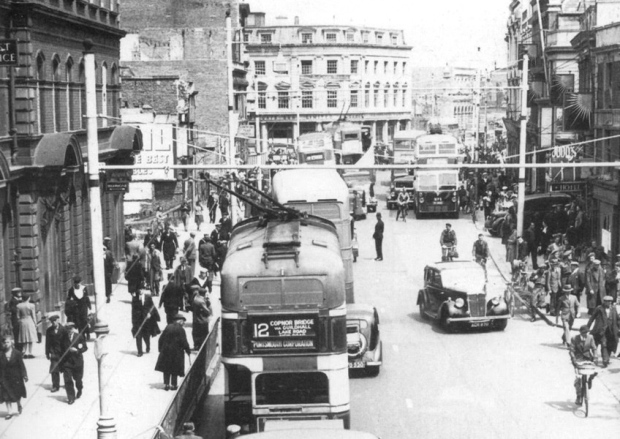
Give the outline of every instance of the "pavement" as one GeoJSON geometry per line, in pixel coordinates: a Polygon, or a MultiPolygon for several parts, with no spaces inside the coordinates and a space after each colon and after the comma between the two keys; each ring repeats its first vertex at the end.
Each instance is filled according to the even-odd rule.
{"type": "MultiPolygon", "coordinates": [[[[126,280],[122,279],[120,283],[113,285],[112,301],[101,309],[100,318],[109,325],[110,333],[106,336],[105,343],[108,353],[102,363],[102,387],[108,411],[116,423],[117,437],[124,439],[151,438],[161,419],[175,395],[175,391],[165,391],[162,374],[154,370],[158,355],[157,349],[158,337],[151,339],[151,352],[138,358],[136,345],[131,333],[131,298],[127,290],[126,280]]],[[[6,409],[4,404],[0,405],[0,438],[19,439],[40,437],[53,438],[97,438],[97,424],[100,414],[100,395],[93,334],[87,344],[88,349],[84,354],[84,388],[82,397],[72,405],[68,405],[62,375],[60,392],[51,393],[51,377],[49,373],[49,361],[44,357],[45,338],[33,347],[34,359],[24,359],[29,379],[26,385],[28,397],[22,400],[23,413],[5,421],[6,409]]],[[[212,298],[215,320],[220,313],[219,292],[219,278],[215,277],[212,298]]],[[[192,314],[185,313],[187,320],[185,328],[190,346],[192,346],[191,330],[192,314]]],[[[190,234],[181,228],[176,229],[179,234],[180,247],[190,234]]],[[[161,307],[159,325],[162,332],[166,325],[164,311],[161,307]]],[[[202,233],[210,233],[214,225],[203,224],[202,233]]],[[[189,360],[186,356],[185,370],[189,369],[189,360]]],[[[159,297],[153,297],[155,304],[159,306],[159,297]]],[[[190,224],[190,231],[196,231],[195,225],[190,224]]],[[[197,354],[193,350],[192,359],[197,354]]]]}
{"type": "MultiPolygon", "coordinates": [[[[482,212],[479,211],[477,217],[476,228],[485,235],[485,239],[488,243],[492,258],[497,269],[501,274],[502,279],[510,279],[511,275],[511,267],[510,263],[506,261],[505,253],[505,246],[501,244],[501,239],[491,236],[488,232],[484,231],[484,225],[482,219],[482,212]]],[[[598,368],[598,378],[619,403],[620,401],[620,359],[620,347],[616,351],[617,355],[612,355],[608,368],[598,368]]],[[[561,328],[561,321],[552,316],[547,316],[542,309],[536,322],[531,324],[540,324],[544,323],[551,326],[558,326],[558,344],[555,348],[563,348],[561,338],[563,331],[561,328]]],[[[580,305],[580,317],[575,319],[572,328],[571,335],[577,335],[579,327],[588,323],[589,316],[585,297],[582,293],[580,305]]],[[[522,314],[515,315],[515,318],[530,319],[529,311],[522,314]]],[[[620,315],[620,303],[615,307],[620,315]]],[[[531,263],[528,262],[528,271],[532,270],[531,263]]],[[[600,347],[598,353],[599,363],[601,358],[600,347]]],[[[462,251],[469,252],[469,248],[463,248],[462,251]]],[[[542,258],[539,258],[539,262],[542,262],[542,258]]],[[[521,309],[525,312],[525,306],[521,309]]]]}

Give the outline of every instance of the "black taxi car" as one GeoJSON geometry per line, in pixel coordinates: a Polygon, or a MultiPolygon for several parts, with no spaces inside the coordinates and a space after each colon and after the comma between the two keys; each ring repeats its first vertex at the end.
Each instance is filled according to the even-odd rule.
{"type": "Polygon", "coordinates": [[[364,370],[368,375],[375,376],[379,374],[382,363],[382,343],[380,339],[379,322],[379,317],[376,308],[372,306],[363,304],[347,304],[347,346],[349,370],[359,369],[364,370]]]}
{"type": "Polygon", "coordinates": [[[415,201],[414,175],[406,174],[396,174],[391,178],[390,190],[387,197],[387,206],[388,210],[396,209],[398,206],[398,195],[400,190],[404,190],[408,193],[409,197],[408,209],[414,209],[415,201]]]}
{"type": "Polygon", "coordinates": [[[419,291],[417,301],[421,317],[425,319],[434,318],[447,332],[458,326],[466,326],[472,328],[484,328],[504,330],[510,317],[510,301],[506,296],[506,292],[492,286],[487,282],[484,269],[481,265],[472,261],[455,261],[451,262],[441,262],[427,265],[424,270],[424,288],[419,291]]]}

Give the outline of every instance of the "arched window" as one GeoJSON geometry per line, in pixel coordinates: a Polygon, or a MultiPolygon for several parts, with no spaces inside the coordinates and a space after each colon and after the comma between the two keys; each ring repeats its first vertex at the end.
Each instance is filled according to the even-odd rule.
{"type": "Polygon", "coordinates": [[[58,56],[54,56],[52,63],[52,112],[53,128],[54,132],[61,132],[61,100],[60,95],[61,93],[60,60],[58,56]]]}
{"type": "Polygon", "coordinates": [[[110,81],[111,89],[109,92],[110,97],[110,101],[111,115],[116,118],[120,117],[119,106],[120,95],[119,94],[118,68],[114,62],[111,68],[110,81]]]}
{"type": "Polygon", "coordinates": [[[35,90],[37,106],[37,127],[39,133],[44,133],[48,131],[48,124],[46,120],[46,114],[45,110],[47,98],[45,87],[45,58],[43,54],[39,53],[36,59],[36,90],[35,90]]]}
{"type": "Polygon", "coordinates": [[[74,87],[73,68],[74,64],[73,59],[69,56],[65,64],[66,97],[66,105],[67,125],[67,129],[70,131],[76,129],[76,117],[74,97],[75,92],[74,87]]]}

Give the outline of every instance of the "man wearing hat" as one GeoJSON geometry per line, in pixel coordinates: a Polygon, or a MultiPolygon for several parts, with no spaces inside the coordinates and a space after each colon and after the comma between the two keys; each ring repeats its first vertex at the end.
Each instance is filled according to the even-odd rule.
{"type": "Polygon", "coordinates": [[[230,234],[232,230],[232,221],[228,213],[224,213],[220,221],[221,223],[221,228],[219,232],[220,237],[220,241],[221,240],[227,241],[230,240],[230,234]]]}
{"type": "MultiPolygon", "coordinates": [[[[214,264],[217,259],[217,253],[210,236],[205,234],[204,238],[201,242],[199,249],[199,262],[200,266],[203,270],[207,270],[211,277],[212,278],[214,270],[214,264]]],[[[209,292],[212,290],[209,284],[209,292]]]]}
{"type": "Polygon", "coordinates": [[[591,316],[596,307],[602,304],[605,293],[605,275],[601,265],[601,261],[596,258],[586,272],[586,279],[587,301],[588,312],[591,316]]]}
{"type": "Polygon", "coordinates": [[[81,276],[77,275],[73,277],[73,286],[69,288],[65,305],[65,312],[69,321],[74,322],[81,333],[85,334],[86,338],[90,338],[89,321],[89,312],[92,308],[92,306],[86,286],[81,284],[81,276]]]}
{"type": "Polygon", "coordinates": [[[45,351],[46,358],[51,361],[50,362],[49,372],[52,378],[52,387],[51,392],[53,393],[59,390],[60,384],[60,374],[59,361],[63,354],[62,341],[65,336],[65,328],[60,324],[58,315],[54,314],[48,317],[51,326],[46,330],[45,351]]]}
{"type": "Polygon", "coordinates": [[[172,319],[173,321],[165,328],[160,337],[158,342],[159,354],[155,370],[163,373],[164,386],[165,390],[177,390],[177,377],[185,375],[185,367],[184,352],[190,357],[190,349],[183,325],[186,319],[183,315],[177,314],[172,319]]]}
{"type": "Polygon", "coordinates": [[[579,303],[575,295],[573,295],[573,288],[569,285],[564,285],[562,289],[562,295],[560,298],[558,308],[564,331],[562,337],[562,342],[568,346],[570,339],[570,331],[579,310],[579,303]]]}
{"type": "Polygon", "coordinates": [[[606,295],[611,296],[615,303],[617,298],[618,284],[620,280],[620,260],[616,255],[616,261],[613,267],[607,270],[606,274],[606,278],[605,285],[606,295]]]}
{"type": "MultiPolygon", "coordinates": [[[[580,262],[572,260],[570,263],[571,272],[568,278],[568,283],[573,289],[573,293],[576,297],[580,303],[582,290],[585,288],[585,272],[580,266],[580,262]]],[[[577,314],[577,318],[579,318],[581,314],[577,314]]]]}
{"type": "Polygon", "coordinates": [[[153,302],[151,294],[144,294],[143,289],[138,289],[132,298],[131,310],[132,312],[132,334],[136,341],[137,355],[139,357],[143,356],[142,342],[144,342],[146,349],[146,353],[150,353],[150,339],[160,333],[158,325],[160,318],[159,313],[153,302]]]}
{"type": "Polygon", "coordinates": [[[597,346],[601,345],[601,354],[603,362],[603,367],[607,367],[610,360],[610,352],[615,354],[618,344],[618,315],[615,306],[612,306],[613,300],[612,296],[603,296],[603,305],[597,306],[590,318],[587,325],[592,328],[592,335],[597,346]],[[592,327],[592,323],[595,325],[592,327]]]}
{"type": "MultiPolygon", "coordinates": [[[[579,330],[579,334],[573,337],[569,347],[571,360],[574,367],[577,368],[577,364],[580,362],[587,361],[595,362],[597,355],[597,349],[592,335],[588,334],[588,325],[582,325],[579,330]]],[[[579,406],[582,404],[581,383],[581,376],[576,372],[575,377],[574,385],[576,392],[576,399],[575,404],[579,406]]],[[[589,379],[589,385],[591,385],[592,380],[596,374],[594,374],[589,379]]]]}
{"type": "Polygon", "coordinates": [[[192,313],[193,317],[192,324],[192,334],[194,350],[199,350],[204,341],[207,337],[209,333],[209,323],[210,317],[213,313],[208,295],[206,293],[206,289],[200,288],[197,284],[192,286],[197,290],[192,301],[192,313]]]}
{"type": "Polygon", "coordinates": [[[168,277],[168,283],[164,288],[159,303],[159,309],[163,306],[166,314],[166,320],[168,324],[172,323],[175,316],[183,306],[184,290],[174,282],[172,278],[173,274],[169,272],[168,277]]]}
{"type": "Polygon", "coordinates": [[[185,240],[183,250],[184,257],[186,258],[191,269],[192,277],[196,271],[196,263],[197,255],[198,251],[195,239],[196,234],[194,232],[190,232],[189,238],[185,240]]]}
{"type": "Polygon", "coordinates": [[[550,296],[549,313],[552,316],[557,316],[558,294],[561,290],[561,270],[558,259],[555,256],[549,259],[550,266],[547,272],[546,286],[550,296]]]}
{"type": "Polygon", "coordinates": [[[534,283],[534,287],[530,299],[530,306],[531,322],[535,322],[538,308],[542,308],[545,306],[547,273],[545,267],[539,267],[537,270],[533,271],[529,278],[529,281],[534,283]]]}
{"type": "Polygon", "coordinates": [[[69,322],[65,325],[67,330],[62,339],[61,344],[62,351],[64,355],[60,363],[60,369],[63,373],[64,382],[69,405],[72,405],[75,401],[81,397],[83,389],[83,380],[84,366],[83,353],[88,349],[85,339],[79,332],[74,322],[69,322]],[[77,389],[77,394],[74,390],[77,389]]]}
{"type": "Polygon", "coordinates": [[[187,422],[183,424],[182,434],[174,437],[176,438],[173,439],[202,439],[201,437],[194,434],[195,430],[195,427],[193,422],[187,422]]]}

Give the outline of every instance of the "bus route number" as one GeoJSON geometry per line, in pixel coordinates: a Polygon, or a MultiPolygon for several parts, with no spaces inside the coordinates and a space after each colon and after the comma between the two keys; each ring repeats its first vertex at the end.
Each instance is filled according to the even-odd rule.
{"type": "Polygon", "coordinates": [[[257,324],[254,324],[254,337],[269,337],[269,327],[267,323],[261,323],[257,324]]]}

